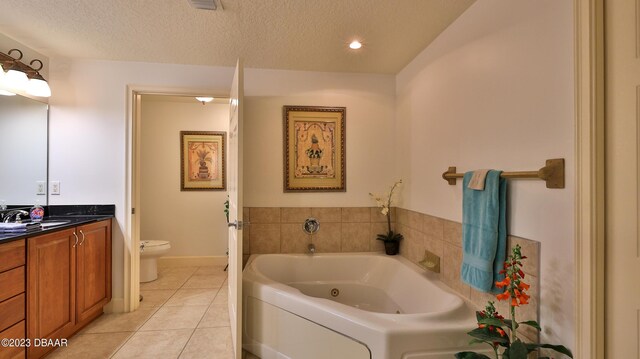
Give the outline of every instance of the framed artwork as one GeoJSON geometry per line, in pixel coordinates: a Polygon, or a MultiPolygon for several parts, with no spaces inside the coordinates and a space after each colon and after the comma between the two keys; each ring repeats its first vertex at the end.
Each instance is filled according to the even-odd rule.
{"type": "Polygon", "coordinates": [[[320,107],[284,106],[283,110],[284,124],[284,192],[299,192],[346,191],[345,140],[346,107],[320,107]]]}
{"type": "Polygon", "coordinates": [[[181,191],[196,191],[219,190],[226,190],[225,151],[225,146],[226,132],[198,131],[180,131],[181,185],[181,191]]]}

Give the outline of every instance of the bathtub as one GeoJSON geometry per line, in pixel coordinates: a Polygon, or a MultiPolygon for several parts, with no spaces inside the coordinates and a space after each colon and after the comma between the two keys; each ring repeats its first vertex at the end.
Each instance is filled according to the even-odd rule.
{"type": "Polygon", "coordinates": [[[426,272],[403,257],[372,253],[341,254],[272,254],[251,256],[243,273],[243,348],[264,359],[286,358],[299,359],[365,359],[452,359],[455,352],[471,349],[478,352],[490,353],[484,345],[467,346],[471,338],[465,333],[476,327],[475,312],[471,306],[438,280],[435,275],[426,272]]]}

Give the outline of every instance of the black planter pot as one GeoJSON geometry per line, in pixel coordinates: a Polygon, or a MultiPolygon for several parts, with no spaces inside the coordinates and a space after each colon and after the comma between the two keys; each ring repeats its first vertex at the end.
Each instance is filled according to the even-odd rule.
{"type": "Polygon", "coordinates": [[[384,243],[385,249],[385,253],[388,255],[397,255],[399,251],[399,241],[385,241],[384,243]]]}

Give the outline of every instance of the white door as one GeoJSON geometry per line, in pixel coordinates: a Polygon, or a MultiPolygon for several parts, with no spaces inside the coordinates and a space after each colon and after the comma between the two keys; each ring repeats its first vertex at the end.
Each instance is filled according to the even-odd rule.
{"type": "Polygon", "coordinates": [[[228,245],[229,251],[228,283],[229,297],[228,303],[232,337],[236,358],[240,359],[242,354],[242,268],[243,260],[242,237],[242,143],[243,86],[243,70],[241,60],[238,60],[230,94],[230,113],[228,155],[228,181],[229,203],[229,241],[228,245]]]}
{"type": "Polygon", "coordinates": [[[626,0],[606,0],[605,5],[605,78],[606,188],[606,275],[605,342],[606,358],[640,358],[639,346],[640,310],[640,286],[637,281],[640,276],[640,241],[638,229],[638,169],[638,122],[640,115],[640,27],[638,1],[626,0]]]}

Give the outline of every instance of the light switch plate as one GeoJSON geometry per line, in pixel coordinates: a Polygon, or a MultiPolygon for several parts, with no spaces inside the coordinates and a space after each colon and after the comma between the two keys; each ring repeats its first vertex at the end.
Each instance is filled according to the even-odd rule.
{"type": "Polygon", "coordinates": [[[37,190],[36,191],[36,195],[45,195],[46,193],[46,188],[45,181],[36,181],[36,185],[37,190]]]}
{"type": "Polygon", "coordinates": [[[60,181],[52,181],[51,184],[51,194],[54,195],[60,195],[60,181]]]}

